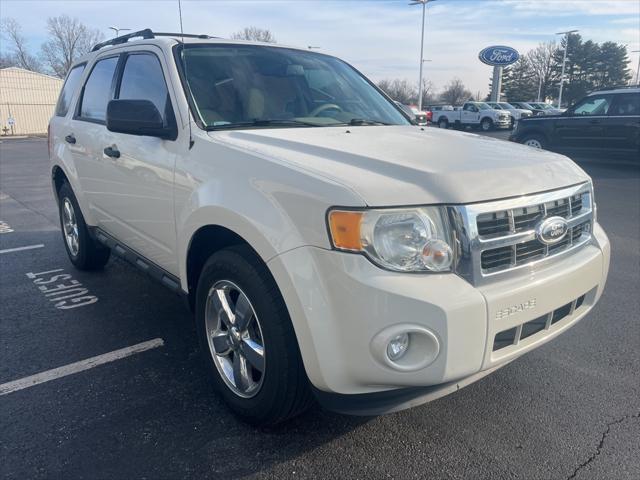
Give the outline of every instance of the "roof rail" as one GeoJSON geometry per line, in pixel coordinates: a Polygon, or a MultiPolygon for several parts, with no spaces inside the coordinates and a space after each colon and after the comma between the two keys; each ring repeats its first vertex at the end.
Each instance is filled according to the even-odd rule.
{"type": "Polygon", "coordinates": [[[150,39],[160,36],[162,36],[196,38],[204,39],[215,38],[205,34],[188,34],[164,32],[154,32],[148,28],[146,29],[134,32],[124,35],[96,44],[91,51],[96,51],[107,46],[117,45],[126,43],[131,39],[140,37],[144,39],[150,39]]]}
{"type": "Polygon", "coordinates": [[[591,93],[601,91],[615,90],[622,89],[629,89],[636,88],[634,89],[640,88],[640,84],[634,84],[632,85],[618,85],[605,87],[601,87],[590,91],[589,93],[591,93]]]}

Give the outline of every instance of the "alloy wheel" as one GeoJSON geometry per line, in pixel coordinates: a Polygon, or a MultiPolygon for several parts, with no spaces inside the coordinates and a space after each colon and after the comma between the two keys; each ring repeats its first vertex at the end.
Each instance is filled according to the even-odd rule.
{"type": "Polygon", "coordinates": [[[213,361],[221,377],[229,389],[241,398],[251,398],[259,392],[264,379],[265,367],[265,351],[261,325],[253,307],[245,293],[233,282],[226,280],[220,280],[213,285],[207,296],[205,314],[205,325],[208,344],[213,361]]]}
{"type": "Polygon", "coordinates": [[[77,257],[79,250],[79,231],[76,217],[73,205],[69,199],[65,197],[63,200],[62,217],[62,221],[64,233],[64,237],[68,248],[73,257],[77,257]]]}
{"type": "Polygon", "coordinates": [[[537,139],[533,138],[529,139],[527,139],[524,143],[524,145],[539,149],[543,149],[542,148],[541,142],[537,139]]]}

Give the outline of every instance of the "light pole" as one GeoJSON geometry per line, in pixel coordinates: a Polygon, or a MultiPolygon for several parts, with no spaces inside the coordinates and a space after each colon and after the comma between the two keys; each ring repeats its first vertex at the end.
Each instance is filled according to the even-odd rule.
{"type": "Polygon", "coordinates": [[[120,31],[128,31],[132,29],[128,28],[120,28],[113,26],[109,26],[108,29],[110,29],[114,31],[115,33],[115,37],[118,37],[120,31]]]}
{"type": "Polygon", "coordinates": [[[422,83],[424,58],[423,59],[424,49],[424,35],[425,25],[426,7],[427,3],[432,2],[437,0],[414,0],[408,5],[422,5],[422,19],[421,42],[420,56],[419,73],[419,86],[418,97],[418,107],[419,111],[422,111],[422,93],[423,87],[422,83]]]}
{"type": "MultiPolygon", "coordinates": [[[[640,85],[640,56],[639,54],[638,63],[638,64],[636,72],[636,85],[640,85]]],[[[635,50],[630,53],[640,53],[640,50],[635,50]]]]}
{"type": "Polygon", "coordinates": [[[536,102],[540,102],[541,100],[541,91],[542,87],[543,77],[544,76],[540,75],[539,84],[538,93],[537,97],[536,102]]]}
{"type": "Polygon", "coordinates": [[[569,41],[569,35],[577,32],[580,30],[569,30],[571,31],[559,32],[555,35],[566,35],[566,40],[565,44],[561,75],[561,80],[559,93],[558,104],[558,109],[561,109],[562,96],[564,81],[565,70],[567,59],[567,53],[569,41]]]}

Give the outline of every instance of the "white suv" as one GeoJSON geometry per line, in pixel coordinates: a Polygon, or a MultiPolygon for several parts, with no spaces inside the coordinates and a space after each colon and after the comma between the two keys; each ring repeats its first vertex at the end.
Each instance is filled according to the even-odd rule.
{"type": "Polygon", "coordinates": [[[302,49],[185,35],[159,34],[146,30],[103,43],[70,70],[50,126],[51,171],[66,248],[72,263],[80,269],[100,269],[114,252],[184,297],[194,312],[200,344],[218,390],[235,412],[254,423],[273,424],[299,413],[315,400],[339,412],[369,414],[389,412],[440,397],[478,379],[562,333],[587,314],[603,292],[609,264],[609,241],[597,222],[591,179],[567,157],[477,135],[414,126],[398,107],[358,71],[334,57],[302,49]]]}

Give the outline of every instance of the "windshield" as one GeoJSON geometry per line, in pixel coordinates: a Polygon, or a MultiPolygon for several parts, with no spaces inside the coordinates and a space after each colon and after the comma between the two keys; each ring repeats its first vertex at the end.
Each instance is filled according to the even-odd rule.
{"type": "Polygon", "coordinates": [[[490,110],[493,108],[486,103],[482,102],[478,102],[474,104],[480,109],[478,110],[490,110]]]}
{"type": "Polygon", "coordinates": [[[502,110],[503,109],[501,105],[500,104],[491,102],[492,103],[487,102],[487,106],[488,105],[494,109],[498,110],[502,110]]]}
{"type": "Polygon", "coordinates": [[[516,108],[512,105],[506,102],[502,102],[498,104],[504,109],[514,109],[516,108]]]}
{"type": "Polygon", "coordinates": [[[188,83],[197,112],[208,130],[219,129],[257,127],[328,126],[349,124],[354,125],[411,125],[405,116],[360,74],[347,64],[333,57],[317,53],[277,47],[221,44],[217,45],[186,45],[184,59],[188,83]]]}
{"type": "Polygon", "coordinates": [[[554,108],[550,105],[545,103],[536,103],[536,105],[540,108],[544,110],[548,110],[554,108]]]}

